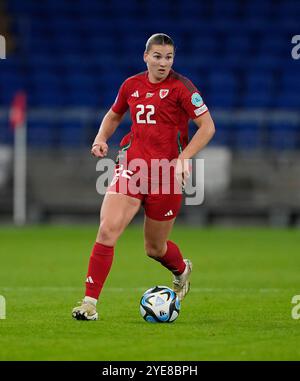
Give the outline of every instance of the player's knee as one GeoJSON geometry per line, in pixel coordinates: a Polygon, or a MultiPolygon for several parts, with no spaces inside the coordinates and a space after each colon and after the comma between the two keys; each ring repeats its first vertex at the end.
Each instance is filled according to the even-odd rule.
{"type": "Polygon", "coordinates": [[[114,222],[110,221],[102,220],[104,221],[101,221],[97,237],[97,241],[110,246],[114,246],[121,233],[121,225],[115,221],[114,222]]]}
{"type": "Polygon", "coordinates": [[[162,246],[155,244],[157,243],[145,242],[145,248],[146,254],[150,257],[155,259],[156,258],[163,256],[164,252],[164,248],[162,246]]]}

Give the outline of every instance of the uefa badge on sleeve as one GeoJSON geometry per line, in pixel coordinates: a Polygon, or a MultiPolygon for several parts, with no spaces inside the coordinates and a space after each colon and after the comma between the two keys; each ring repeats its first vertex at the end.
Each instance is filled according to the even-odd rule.
{"type": "Polygon", "coordinates": [[[191,102],[194,106],[199,107],[203,104],[203,100],[201,96],[198,92],[194,92],[191,97],[191,102]]]}

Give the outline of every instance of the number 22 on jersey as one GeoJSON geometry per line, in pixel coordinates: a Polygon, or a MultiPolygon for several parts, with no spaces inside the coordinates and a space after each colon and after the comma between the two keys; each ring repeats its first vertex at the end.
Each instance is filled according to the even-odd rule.
{"type": "Polygon", "coordinates": [[[135,107],[139,110],[136,114],[136,120],[138,124],[156,124],[156,120],[150,118],[154,115],[155,112],[155,108],[154,105],[147,105],[145,106],[141,104],[140,104],[135,107]]]}

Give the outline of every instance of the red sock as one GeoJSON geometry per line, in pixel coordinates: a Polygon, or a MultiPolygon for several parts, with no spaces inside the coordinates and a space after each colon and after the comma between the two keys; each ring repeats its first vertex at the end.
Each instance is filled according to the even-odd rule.
{"type": "Polygon", "coordinates": [[[105,281],[109,273],[112,264],[114,252],[114,247],[107,246],[100,243],[96,242],[93,248],[89,263],[88,271],[87,275],[86,284],[86,291],[85,295],[93,298],[98,299],[101,291],[103,287],[105,281]]]}
{"type": "Polygon", "coordinates": [[[164,256],[159,258],[154,258],[158,261],[165,267],[170,270],[173,274],[178,275],[182,274],[184,272],[186,265],[184,261],[181,253],[179,249],[175,243],[171,241],[167,241],[167,250],[164,256]]]}

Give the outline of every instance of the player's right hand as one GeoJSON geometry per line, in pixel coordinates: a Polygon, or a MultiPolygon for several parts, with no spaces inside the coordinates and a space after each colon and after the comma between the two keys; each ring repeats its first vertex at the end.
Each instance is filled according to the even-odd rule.
{"type": "Polygon", "coordinates": [[[96,157],[100,157],[101,158],[107,156],[108,149],[108,145],[104,142],[100,142],[98,143],[94,143],[91,149],[91,154],[96,157]]]}
{"type": "Polygon", "coordinates": [[[177,180],[180,186],[181,186],[184,188],[186,186],[187,180],[190,176],[190,170],[189,159],[181,158],[183,157],[179,156],[176,163],[175,174],[177,180]]]}

